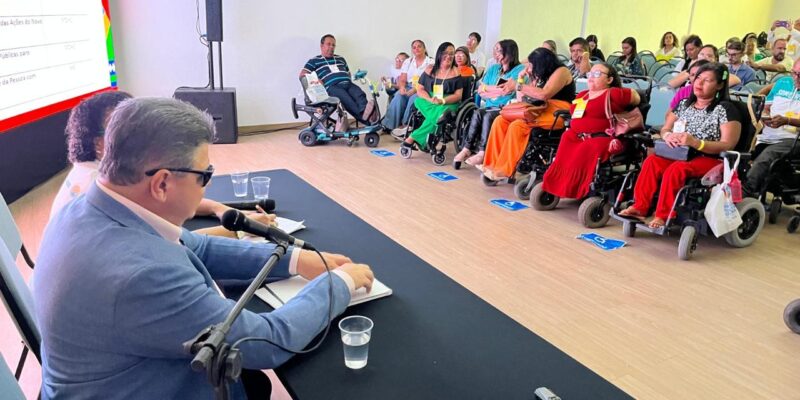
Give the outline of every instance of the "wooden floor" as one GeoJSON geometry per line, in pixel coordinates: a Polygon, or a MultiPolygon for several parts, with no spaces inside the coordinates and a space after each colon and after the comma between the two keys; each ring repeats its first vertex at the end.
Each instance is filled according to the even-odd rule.
{"type": "MultiPolygon", "coordinates": [[[[310,148],[299,145],[295,131],[241,138],[239,145],[212,145],[210,158],[220,174],[239,169],[255,170],[287,168],[497,308],[638,399],[650,399],[800,399],[800,335],[791,334],[782,321],[783,308],[800,294],[800,235],[787,235],[785,227],[791,209],[786,208],[777,225],[767,226],[751,248],[735,249],[714,238],[702,238],[692,262],[677,259],[677,240],[640,233],[625,248],[609,253],[574,238],[587,230],[577,223],[577,203],[565,201],[551,213],[526,210],[511,212],[490,205],[490,198],[513,198],[511,186],[484,187],[475,169],[455,171],[449,166],[435,167],[426,154],[415,152],[412,159],[374,157],[363,144],[348,148],[343,141],[310,148]],[[445,170],[461,179],[442,183],[426,176],[427,172],[445,170]]],[[[12,205],[12,211],[34,255],[38,253],[38,246],[61,174],[12,205]]],[[[18,349],[7,337],[14,326],[2,319],[5,358],[15,365],[18,349]]],[[[609,237],[622,239],[621,226],[615,222],[596,232],[609,237]]],[[[381,136],[381,147],[397,152],[399,144],[388,136],[381,136]]]]}

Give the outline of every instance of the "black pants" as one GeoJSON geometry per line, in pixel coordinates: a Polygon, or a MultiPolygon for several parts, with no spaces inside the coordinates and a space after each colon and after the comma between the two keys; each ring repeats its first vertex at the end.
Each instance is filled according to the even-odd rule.
{"type": "Polygon", "coordinates": [[[338,98],[345,110],[360,122],[365,123],[362,117],[366,108],[367,100],[365,93],[357,86],[350,81],[342,81],[326,89],[329,95],[330,96],[338,98]]]}
{"type": "Polygon", "coordinates": [[[465,139],[465,147],[474,152],[485,150],[492,123],[497,116],[499,116],[499,109],[495,108],[478,108],[473,112],[471,121],[465,139]],[[479,138],[481,142],[477,142],[479,138]]]}
{"type": "MultiPolygon", "coordinates": [[[[757,145],[753,153],[754,160],[750,169],[747,173],[747,178],[743,186],[744,193],[749,196],[758,196],[763,189],[763,186],[768,176],[770,164],[790,151],[793,143],[795,139],[784,139],[779,142],[774,144],[761,144],[757,145]]],[[[794,148],[794,154],[800,154],[800,142],[797,147],[794,148]]]]}
{"type": "Polygon", "coordinates": [[[241,379],[248,400],[268,400],[271,398],[272,388],[271,382],[268,377],[262,371],[254,370],[242,369],[241,379]]]}

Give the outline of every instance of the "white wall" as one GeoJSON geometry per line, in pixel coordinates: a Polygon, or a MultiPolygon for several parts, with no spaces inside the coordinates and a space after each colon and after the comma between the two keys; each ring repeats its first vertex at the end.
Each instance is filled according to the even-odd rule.
{"type": "MultiPolygon", "coordinates": [[[[412,39],[423,39],[432,55],[439,43],[447,40],[462,46],[469,32],[476,31],[485,34],[487,27],[487,8],[490,2],[498,4],[497,0],[405,0],[398,14],[397,2],[346,0],[337,2],[313,0],[306,1],[223,0],[223,31],[224,83],[237,89],[239,126],[292,122],[289,99],[299,93],[298,72],[309,58],[319,53],[319,38],[327,32],[337,36],[337,53],[345,57],[352,69],[367,69],[373,79],[386,74],[396,54],[401,51],[409,52],[412,39]]],[[[204,86],[208,80],[206,54],[206,48],[199,43],[195,28],[196,0],[118,0],[111,2],[111,14],[120,88],[138,96],[170,96],[178,86],[204,86]]],[[[204,4],[200,0],[200,31],[205,32],[204,4]]]]}

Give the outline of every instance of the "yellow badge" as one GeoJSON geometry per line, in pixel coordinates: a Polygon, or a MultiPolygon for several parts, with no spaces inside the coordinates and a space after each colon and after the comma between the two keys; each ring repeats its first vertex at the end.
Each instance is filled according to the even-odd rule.
{"type": "Polygon", "coordinates": [[[437,84],[433,86],[433,97],[435,98],[442,99],[443,101],[444,97],[443,84],[437,84]]]}
{"type": "Polygon", "coordinates": [[[575,105],[574,112],[573,110],[572,117],[573,119],[580,118],[584,115],[585,110],[588,103],[588,101],[582,98],[576,98],[573,102],[575,105]]]}

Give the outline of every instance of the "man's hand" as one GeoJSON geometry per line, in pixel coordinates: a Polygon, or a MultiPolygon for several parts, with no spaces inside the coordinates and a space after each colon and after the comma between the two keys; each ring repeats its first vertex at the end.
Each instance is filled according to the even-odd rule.
{"type": "Polygon", "coordinates": [[[356,290],[362,287],[366,288],[367,292],[371,291],[372,286],[374,279],[374,275],[369,266],[365,264],[360,264],[348,263],[341,266],[340,270],[347,273],[354,281],[356,290]]]}
{"type": "Polygon", "coordinates": [[[252,220],[268,226],[277,226],[277,223],[275,222],[276,216],[275,214],[270,214],[262,212],[251,212],[246,213],[247,217],[252,220]]]}
{"type": "Polygon", "coordinates": [[[789,120],[786,116],[776,115],[769,118],[762,118],[763,125],[773,128],[778,128],[787,124],[788,124],[789,120]]]}
{"type": "MultiPolygon", "coordinates": [[[[325,272],[325,266],[323,262],[315,252],[306,250],[296,250],[294,251],[301,251],[300,255],[298,259],[297,268],[297,273],[306,279],[311,280],[325,272]]],[[[347,263],[352,263],[351,259],[343,255],[324,252],[321,253],[331,270],[336,269],[347,263]]]]}

